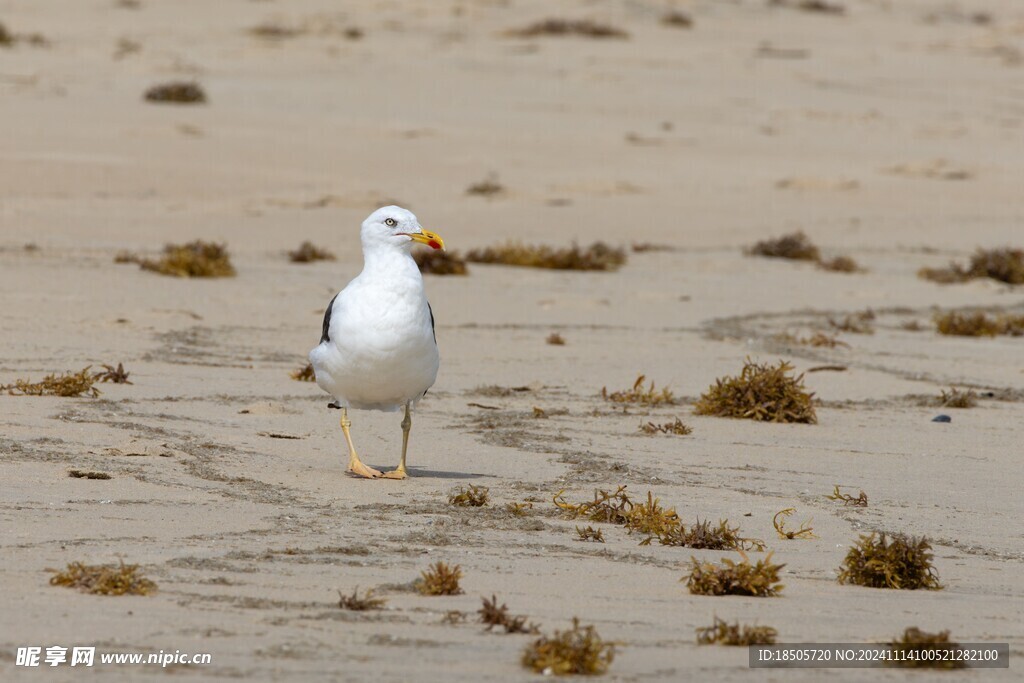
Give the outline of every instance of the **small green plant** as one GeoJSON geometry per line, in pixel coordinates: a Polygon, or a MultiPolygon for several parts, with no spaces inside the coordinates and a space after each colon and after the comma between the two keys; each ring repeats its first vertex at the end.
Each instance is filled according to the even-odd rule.
{"type": "Polygon", "coordinates": [[[820,257],[820,251],[801,230],[781,237],[757,242],[754,246],[748,249],[748,254],[767,257],[795,260],[818,261],[820,257]]]}
{"type": "Polygon", "coordinates": [[[482,598],[482,607],[478,611],[479,621],[487,626],[486,630],[491,631],[495,626],[503,628],[506,634],[526,633],[534,634],[539,632],[539,627],[534,623],[527,624],[527,617],[509,615],[507,604],[498,605],[496,595],[489,600],[485,597],[482,598]]]}
{"type": "Polygon", "coordinates": [[[761,597],[777,596],[783,588],[779,578],[779,571],[785,566],[771,563],[771,553],[754,564],[750,563],[745,553],[739,551],[744,561],[738,562],[725,558],[720,566],[705,562],[700,562],[696,557],[691,558],[692,565],[690,575],[684,578],[691,593],[702,595],[743,595],[761,597]]]}
{"type": "Polygon", "coordinates": [[[660,434],[687,435],[691,434],[693,429],[685,424],[677,417],[674,422],[668,422],[661,424],[657,424],[653,422],[642,422],[639,427],[639,431],[645,434],[651,435],[660,434]]]}
{"type": "Polygon", "coordinates": [[[448,501],[450,505],[461,507],[481,507],[487,505],[489,498],[489,489],[484,486],[471,485],[467,487],[459,486],[456,491],[449,495],[448,501]]]}
{"type": "Polygon", "coordinates": [[[599,271],[615,271],[626,262],[626,256],[623,249],[611,247],[602,242],[596,242],[588,247],[582,248],[575,244],[568,248],[556,248],[545,246],[525,245],[513,241],[502,245],[469,251],[464,260],[471,262],[562,270],[599,271]]]}
{"type": "Polygon", "coordinates": [[[936,633],[925,632],[916,627],[908,627],[901,636],[890,642],[890,654],[884,661],[884,666],[903,668],[920,668],[958,669],[967,667],[966,660],[960,655],[961,649],[959,644],[950,640],[950,631],[946,630],[936,633]]]}
{"type": "Polygon", "coordinates": [[[840,492],[840,485],[834,485],[834,492],[826,498],[832,500],[843,501],[844,505],[851,505],[857,507],[867,507],[868,503],[868,498],[866,493],[862,489],[857,497],[840,492]]]}
{"type": "Polygon", "coordinates": [[[385,599],[373,597],[374,589],[367,589],[361,597],[358,593],[358,586],[351,595],[345,595],[339,589],[339,607],[346,610],[357,611],[377,610],[382,609],[386,603],[385,599]]]}
{"type": "Polygon", "coordinates": [[[149,595],[157,589],[156,584],[142,575],[137,564],[127,565],[121,560],[119,566],[101,565],[86,565],[80,562],[69,563],[64,571],[48,570],[55,573],[48,582],[52,585],[74,588],[89,594],[117,596],[128,594],[133,595],[149,595]]]}
{"type": "Polygon", "coordinates": [[[780,361],[776,366],[755,363],[747,359],[739,376],[718,379],[700,398],[695,407],[695,414],[789,423],[817,423],[812,394],[805,391],[802,374],[794,378],[788,374],[793,368],[788,362],[780,361]]]}
{"type": "Polygon", "coordinates": [[[307,382],[312,382],[316,380],[315,371],[311,363],[307,363],[303,368],[294,371],[290,373],[290,376],[293,380],[307,382]]]}
{"type": "Polygon", "coordinates": [[[208,102],[205,92],[199,84],[194,82],[171,82],[154,86],[147,90],[144,95],[144,99],[151,102],[160,103],[183,104],[200,104],[208,102]]]}
{"type": "Polygon", "coordinates": [[[296,249],[289,252],[289,261],[296,263],[307,263],[319,261],[332,261],[336,260],[336,256],[328,250],[318,247],[309,241],[305,241],[296,249]]]}
{"type": "Polygon", "coordinates": [[[164,248],[162,257],[158,260],[144,259],[132,255],[118,254],[114,260],[121,263],[137,261],[142,269],[165,275],[180,277],[231,277],[235,275],[235,270],[231,262],[225,245],[196,240],[186,244],[167,244],[164,248]]]}
{"type": "Polygon", "coordinates": [[[601,391],[602,398],[615,403],[626,404],[637,404],[646,406],[675,405],[676,401],[673,393],[668,387],[664,387],[660,390],[656,390],[653,380],[647,388],[643,386],[646,379],[646,375],[639,375],[631,389],[613,392],[609,392],[605,386],[601,391]]]}
{"type": "Polygon", "coordinates": [[[787,508],[777,512],[773,518],[773,526],[780,538],[790,540],[802,538],[816,538],[813,529],[810,525],[810,520],[801,524],[797,530],[787,530],[785,527],[785,519],[795,513],[795,508],[787,508]]]}
{"type": "Polygon", "coordinates": [[[553,495],[553,503],[571,519],[584,517],[594,522],[625,524],[634,505],[625,491],[626,485],[618,487],[615,492],[600,490],[595,491],[593,500],[574,505],[567,502],[564,498],[564,489],[553,495]]]}
{"type": "Polygon", "coordinates": [[[564,631],[556,631],[550,636],[543,636],[527,646],[522,657],[523,666],[536,672],[548,675],[597,675],[604,674],[614,659],[614,645],[602,640],[592,625],[581,627],[578,618],[573,617],[572,629],[564,631]]]}
{"type": "Polygon", "coordinates": [[[880,588],[915,590],[920,589],[936,590],[942,587],[932,563],[931,546],[926,538],[915,538],[900,534],[892,535],[890,539],[883,533],[879,535],[862,535],[857,543],[850,548],[839,571],[838,583],[880,588]]]}
{"type": "Polygon", "coordinates": [[[450,567],[444,562],[439,561],[421,573],[421,577],[414,582],[415,588],[420,594],[429,596],[446,595],[458,595],[464,592],[459,584],[463,574],[460,566],[450,567]]]}
{"type": "Polygon", "coordinates": [[[94,385],[98,379],[95,373],[90,373],[90,365],[77,372],[73,373],[52,374],[45,376],[43,380],[34,383],[27,380],[16,380],[14,384],[6,385],[0,385],[0,391],[6,391],[11,395],[76,397],[82,395],[97,397],[101,392],[94,385]]]}
{"type": "Polygon", "coordinates": [[[593,528],[594,527],[588,525],[587,527],[576,526],[575,529],[580,541],[605,543],[605,541],[602,530],[593,528]]]}
{"type": "Polygon", "coordinates": [[[776,643],[777,630],[767,626],[758,626],[740,625],[738,621],[732,624],[728,624],[725,620],[715,617],[714,622],[711,626],[697,629],[697,644],[702,645],[715,644],[729,646],[741,646],[761,644],[772,644],[776,643]]]}

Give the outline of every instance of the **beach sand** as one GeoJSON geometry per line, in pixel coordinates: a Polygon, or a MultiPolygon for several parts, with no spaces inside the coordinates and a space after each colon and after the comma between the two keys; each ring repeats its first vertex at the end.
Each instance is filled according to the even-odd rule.
{"type": "MultiPolygon", "coordinates": [[[[38,679],[14,660],[18,646],[96,646],[98,652],[210,652],[212,664],[168,667],[177,678],[328,681],[500,681],[533,679],[519,659],[533,636],[484,633],[474,613],[491,594],[550,633],[578,617],[618,646],[607,680],[926,680],[908,671],[748,671],[746,649],[695,645],[694,630],[720,618],[775,627],[781,642],[879,642],[915,625],[966,642],[1010,642],[1013,658],[1024,652],[1021,445],[1024,441],[1024,346],[1019,338],[944,337],[931,324],[935,310],[974,307],[1024,313],[1023,291],[988,279],[943,286],[917,277],[918,268],[965,260],[976,247],[1024,246],[1024,10],[1016,0],[853,2],[840,15],[756,2],[333,2],[4,0],[0,20],[12,34],[40,33],[49,44],[0,46],[0,384],[123,361],[133,384],[100,384],[100,398],[1,396],[0,679],[38,679]],[[393,201],[412,210],[456,252],[512,240],[555,245],[655,243],[672,249],[634,253],[618,272],[564,272],[471,264],[467,277],[425,276],[443,360],[438,381],[414,416],[407,482],[347,478],[339,416],[316,385],[290,379],[319,337],[324,305],[362,267],[357,226],[375,207],[393,201]],[[636,500],[651,491],[687,521],[725,519],[768,544],[786,587],[777,598],[694,596],[684,587],[690,559],[738,558],[737,553],[648,545],[614,525],[603,525],[605,544],[583,543],[551,502],[560,489],[574,502],[623,484],[636,500]],[[719,377],[736,374],[746,359],[791,361],[799,373],[824,364],[847,368],[804,375],[818,403],[818,425],[766,423],[694,416],[691,404],[719,377]],[[851,543],[872,530],[928,536],[943,590],[899,591],[839,585],[836,573],[851,543]],[[112,261],[119,250],[154,255],[163,244],[200,238],[227,243],[238,276],[206,280],[165,277],[112,261]],[[102,597],[48,585],[48,567],[135,562],[159,587],[151,596],[102,597]],[[829,256],[849,254],[867,270],[849,275],[743,253],[758,240],[802,229],[829,256]],[[507,32],[552,16],[603,22],[630,33],[626,38],[510,37],[507,32]],[[629,388],[639,373],[676,393],[682,405],[625,409],[602,400],[599,391],[629,388]],[[846,346],[812,348],[779,335],[805,336],[866,308],[874,312],[874,334],[837,333],[846,346]],[[408,584],[436,560],[462,566],[464,595],[424,598],[408,584]],[[141,97],[150,86],[174,80],[196,80],[209,96],[204,106],[152,104],[141,97]],[[772,515],[791,506],[817,538],[782,541],[772,529],[772,515]],[[388,599],[384,611],[339,610],[337,594],[359,586],[388,599]],[[951,385],[983,393],[979,407],[962,411],[928,404],[951,385]],[[336,262],[291,264],[285,253],[307,239],[338,254],[336,262]],[[454,508],[446,497],[470,483],[490,488],[488,508],[454,508]],[[638,425],[679,418],[694,429],[689,436],[645,436],[638,425]],[[870,497],[865,509],[826,499],[837,484],[870,497]],[[490,176],[506,189],[488,198],[465,190],[490,176]],[[688,30],[660,22],[670,7],[693,17],[688,30]],[[71,479],[68,469],[108,472],[110,480],[71,479]],[[285,28],[286,38],[253,35],[257,26],[285,28]],[[515,517],[504,504],[526,501],[534,507],[515,517]],[[469,613],[464,624],[442,622],[452,609],[469,613]]],[[[353,437],[367,464],[391,468],[400,457],[400,414],[353,412],[353,437]]],[[[162,667],[97,665],[106,681],[165,677],[162,667]]],[[[80,680],[68,665],[47,670],[49,680],[80,680]]],[[[1017,662],[985,679],[1019,678],[1017,662]]]]}

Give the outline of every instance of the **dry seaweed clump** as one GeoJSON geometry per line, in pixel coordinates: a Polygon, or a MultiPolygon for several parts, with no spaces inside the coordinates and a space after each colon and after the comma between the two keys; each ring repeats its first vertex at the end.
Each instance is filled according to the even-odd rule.
{"type": "Polygon", "coordinates": [[[965,282],[976,278],[988,278],[1013,285],[1024,284],[1024,250],[1020,249],[1003,248],[987,250],[979,248],[971,257],[970,262],[966,267],[953,262],[947,268],[922,268],[918,273],[919,277],[944,284],[965,282]]]}
{"type": "Polygon", "coordinates": [[[439,275],[468,275],[468,270],[465,260],[455,252],[436,250],[428,251],[418,250],[413,253],[413,258],[421,273],[439,275]]]}
{"type": "Polygon", "coordinates": [[[842,255],[825,260],[819,260],[818,267],[831,272],[852,273],[860,272],[862,270],[858,263],[851,257],[842,255]]]}
{"type": "Polygon", "coordinates": [[[936,590],[942,588],[932,564],[931,546],[926,538],[913,538],[899,533],[889,538],[883,533],[878,536],[874,533],[868,535],[862,535],[857,543],[850,548],[839,571],[838,582],[869,587],[913,590],[920,589],[936,590]]]}
{"type": "Polygon", "coordinates": [[[825,498],[832,500],[840,500],[844,502],[844,506],[849,505],[856,507],[868,507],[868,498],[866,493],[862,489],[859,493],[859,496],[855,497],[851,495],[840,492],[840,486],[835,484],[833,493],[825,498]]]}
{"type": "Polygon", "coordinates": [[[522,659],[523,666],[546,675],[597,675],[604,674],[614,659],[614,644],[602,640],[592,625],[581,627],[578,618],[574,617],[572,628],[565,631],[555,631],[552,636],[543,636],[532,643],[525,649],[522,659]]]}
{"type": "Polygon", "coordinates": [[[487,626],[486,630],[490,631],[496,626],[503,628],[506,634],[527,633],[532,634],[539,633],[538,625],[531,623],[527,624],[527,617],[510,615],[506,604],[498,605],[496,597],[493,593],[490,601],[486,597],[482,597],[482,608],[478,610],[479,621],[487,626]]]}
{"type": "Polygon", "coordinates": [[[121,561],[119,566],[99,565],[86,565],[80,562],[69,563],[64,571],[50,570],[57,573],[48,581],[52,585],[76,588],[83,592],[100,595],[147,595],[154,592],[157,587],[155,583],[141,575],[136,564],[126,565],[121,561]]]}
{"type": "Polygon", "coordinates": [[[901,637],[889,643],[891,650],[884,662],[884,666],[903,668],[918,668],[959,669],[968,666],[961,654],[960,644],[949,639],[950,631],[946,630],[936,633],[928,633],[916,627],[908,627],[901,637]]]}
{"type": "Polygon", "coordinates": [[[955,336],[997,336],[1001,335],[1016,336],[1024,336],[1024,315],[995,315],[990,318],[985,312],[965,313],[953,311],[939,314],[935,318],[936,329],[940,334],[955,336]]]}
{"type": "Polygon", "coordinates": [[[543,245],[526,245],[515,242],[509,242],[502,245],[469,251],[465,257],[466,261],[483,263],[562,270],[599,271],[615,271],[626,262],[625,250],[619,248],[614,248],[602,242],[596,242],[589,246],[582,248],[575,244],[568,248],[555,248],[543,245]]]}
{"type": "Polygon", "coordinates": [[[336,260],[336,256],[328,250],[318,247],[309,241],[305,241],[296,249],[289,252],[289,258],[291,262],[300,263],[309,263],[319,261],[332,261],[336,260]]]}
{"type": "Polygon", "coordinates": [[[615,492],[596,490],[592,501],[587,501],[580,504],[570,504],[564,498],[564,489],[555,494],[553,498],[554,504],[570,518],[584,517],[594,522],[599,522],[619,524],[626,524],[634,505],[625,492],[626,485],[618,487],[615,492]]]}
{"type": "Polygon", "coordinates": [[[972,388],[965,391],[961,391],[951,387],[949,392],[942,390],[938,400],[940,407],[963,408],[971,408],[977,406],[978,394],[972,388]]]}
{"type": "Polygon", "coordinates": [[[93,386],[97,381],[97,375],[90,372],[90,365],[77,372],[73,373],[52,374],[45,376],[43,380],[33,383],[26,380],[17,380],[14,384],[6,385],[0,385],[0,391],[6,391],[11,395],[75,397],[85,395],[91,397],[98,397],[101,392],[93,386]]]}
{"type": "Polygon", "coordinates": [[[421,573],[421,577],[415,581],[414,585],[417,591],[423,595],[433,596],[440,595],[458,595],[464,592],[459,584],[463,574],[460,566],[450,567],[444,562],[439,561],[421,573]]]}
{"type": "Polygon", "coordinates": [[[799,528],[795,530],[789,530],[785,528],[785,519],[795,513],[795,508],[788,508],[778,511],[773,518],[773,526],[781,539],[791,540],[801,538],[816,538],[813,529],[810,525],[810,520],[801,524],[799,528]]]}
{"type": "Polygon", "coordinates": [[[207,96],[199,83],[182,81],[156,85],[147,90],[143,96],[146,101],[160,103],[183,104],[201,104],[207,102],[207,96]]]}
{"type": "Polygon", "coordinates": [[[94,374],[94,379],[102,383],[110,382],[116,384],[133,384],[128,378],[130,373],[123,368],[123,364],[119,362],[116,368],[107,364],[102,365],[104,370],[94,374]]]}
{"type": "Polygon", "coordinates": [[[68,470],[68,476],[72,478],[81,478],[95,480],[108,480],[112,479],[111,475],[102,472],[92,471],[85,471],[76,469],[68,470]]]}
{"type": "Polygon", "coordinates": [[[688,14],[680,11],[675,10],[667,13],[662,16],[661,21],[662,25],[680,28],[692,28],[694,24],[692,17],[688,14]]]}
{"type": "Polygon", "coordinates": [[[639,429],[642,433],[650,435],[661,434],[688,435],[692,433],[693,429],[685,424],[677,417],[674,422],[670,422],[659,424],[652,422],[641,423],[639,429]]]}
{"type": "Polygon", "coordinates": [[[580,541],[604,543],[603,533],[600,529],[596,529],[589,525],[586,527],[581,527],[577,526],[576,531],[580,541]]]}
{"type": "Polygon", "coordinates": [[[650,537],[661,537],[676,528],[680,525],[680,519],[674,508],[664,508],[659,501],[649,490],[646,502],[636,504],[629,510],[624,525],[628,531],[647,535],[649,543],[650,537]]]}
{"type": "Polygon", "coordinates": [[[579,36],[591,38],[606,39],[610,38],[623,39],[630,37],[627,32],[612,26],[588,20],[571,20],[551,18],[539,21],[524,28],[508,31],[506,35],[523,38],[553,36],[579,36]]]}
{"type": "Polygon", "coordinates": [[[461,507],[481,507],[487,505],[489,497],[489,489],[484,486],[471,485],[468,487],[458,487],[455,492],[449,495],[448,501],[450,505],[461,507]]]}
{"type": "Polygon", "coordinates": [[[385,599],[373,597],[374,589],[367,589],[363,595],[359,596],[357,587],[351,595],[344,595],[339,589],[339,607],[346,610],[357,611],[377,610],[382,609],[386,603],[385,599]]]}
{"type": "Polygon", "coordinates": [[[307,363],[303,368],[294,371],[290,373],[290,376],[293,380],[307,382],[312,382],[316,380],[315,371],[311,363],[307,363]]]}
{"type": "Polygon", "coordinates": [[[673,393],[668,387],[664,387],[660,390],[656,390],[653,380],[645,390],[644,385],[646,375],[639,375],[631,389],[612,392],[608,392],[606,387],[602,387],[601,396],[606,400],[618,403],[638,404],[647,406],[670,405],[676,405],[676,400],[673,393]]]}
{"type": "Polygon", "coordinates": [[[556,332],[549,334],[546,340],[546,344],[551,345],[562,346],[566,344],[564,337],[560,334],[556,332]]]}
{"type": "Polygon", "coordinates": [[[757,242],[754,246],[748,249],[748,254],[767,257],[797,260],[818,261],[820,257],[820,251],[801,230],[781,237],[757,242]]]}
{"type": "Polygon", "coordinates": [[[505,188],[492,173],[486,179],[470,185],[466,190],[466,194],[478,196],[491,197],[503,193],[505,188]]]}
{"type": "MultiPolygon", "coordinates": [[[[696,523],[688,527],[681,523],[673,527],[669,527],[666,532],[658,536],[659,544],[667,546],[686,547],[697,549],[746,551],[751,550],[762,551],[766,548],[764,541],[754,538],[747,538],[739,536],[739,527],[731,527],[728,520],[720,520],[717,526],[713,526],[709,521],[697,519],[696,523]]],[[[653,538],[643,540],[642,545],[649,544],[653,538]]]]}
{"type": "Polygon", "coordinates": [[[700,398],[695,407],[695,414],[787,423],[802,423],[813,424],[817,422],[813,401],[813,394],[806,391],[803,385],[803,374],[793,377],[788,374],[793,368],[788,362],[780,361],[778,365],[758,364],[747,359],[740,375],[735,377],[720,378],[700,398]]]}
{"type": "Polygon", "coordinates": [[[143,259],[139,261],[141,268],[165,275],[181,277],[231,277],[235,275],[235,270],[231,262],[225,245],[196,240],[185,244],[167,244],[164,248],[162,257],[157,260],[143,259]]]}
{"type": "Polygon", "coordinates": [[[740,625],[738,621],[732,624],[728,624],[725,620],[715,617],[714,622],[711,626],[697,629],[697,644],[702,645],[715,644],[729,646],[743,646],[776,643],[777,630],[767,626],[758,626],[740,625]]]}
{"type": "Polygon", "coordinates": [[[726,558],[721,566],[699,561],[696,557],[691,558],[692,566],[690,575],[685,578],[689,590],[692,594],[707,595],[743,595],[759,597],[768,597],[777,596],[783,588],[779,578],[779,571],[785,566],[771,563],[771,553],[756,563],[751,564],[745,554],[740,550],[743,561],[739,562],[726,558]]]}

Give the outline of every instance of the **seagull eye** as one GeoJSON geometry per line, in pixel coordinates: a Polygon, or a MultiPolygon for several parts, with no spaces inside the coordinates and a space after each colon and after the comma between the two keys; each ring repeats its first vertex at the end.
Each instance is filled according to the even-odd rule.
{"type": "Polygon", "coordinates": [[[392,218],[388,218],[384,221],[386,225],[390,227],[393,227],[397,225],[397,221],[392,218]]]}

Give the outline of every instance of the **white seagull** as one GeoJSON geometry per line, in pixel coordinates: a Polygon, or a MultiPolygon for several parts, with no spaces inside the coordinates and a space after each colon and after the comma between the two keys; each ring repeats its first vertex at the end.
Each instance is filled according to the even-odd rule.
{"type": "Polygon", "coordinates": [[[444,249],[443,238],[423,229],[413,213],[397,206],[387,206],[374,211],[363,223],[360,229],[365,268],[328,304],[323,320],[321,342],[308,354],[318,385],[335,399],[329,406],[341,409],[341,425],[349,451],[348,472],[361,477],[406,479],[406,455],[411,424],[410,412],[435,381],[440,362],[432,311],[426,297],[421,273],[411,255],[411,249],[418,242],[436,249],[444,249]],[[402,458],[396,470],[383,473],[362,463],[354,448],[349,429],[348,409],[396,411],[404,407],[402,458]]]}

